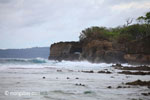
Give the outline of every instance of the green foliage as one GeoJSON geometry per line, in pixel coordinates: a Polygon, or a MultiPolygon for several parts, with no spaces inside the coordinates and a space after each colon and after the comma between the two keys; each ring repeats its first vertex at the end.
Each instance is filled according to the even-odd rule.
{"type": "Polygon", "coordinates": [[[109,34],[109,30],[104,27],[99,27],[95,26],[95,27],[88,28],[84,30],[80,33],[80,38],[79,36],[80,40],[89,39],[108,39],[109,35],[108,32],[109,34]]]}
{"type": "Polygon", "coordinates": [[[140,39],[149,35],[150,35],[150,25],[144,24],[133,24],[135,25],[131,25],[127,27],[124,27],[120,33],[121,34],[126,34],[131,35],[132,39],[140,39]]]}
{"type": "Polygon", "coordinates": [[[128,26],[119,27],[113,28],[100,27],[96,26],[89,28],[88,28],[84,30],[80,33],[80,41],[89,40],[106,40],[104,39],[108,40],[120,42],[120,43],[127,42],[134,40],[141,39],[145,37],[150,35],[150,12],[148,12],[144,15],[146,16],[141,16],[136,19],[140,22],[142,23],[140,24],[135,24],[128,26]]]}
{"type": "Polygon", "coordinates": [[[113,40],[117,38],[120,33],[122,29],[122,27],[110,28],[109,29],[105,27],[99,27],[95,26],[95,27],[88,28],[84,30],[80,33],[80,38],[79,36],[80,40],[80,41],[88,39],[92,40],[90,39],[103,40],[101,39],[106,40],[113,40]]]}
{"type": "Polygon", "coordinates": [[[137,20],[139,22],[143,24],[143,23],[146,24],[150,24],[150,12],[147,12],[145,15],[145,17],[143,16],[138,17],[137,20]]]}

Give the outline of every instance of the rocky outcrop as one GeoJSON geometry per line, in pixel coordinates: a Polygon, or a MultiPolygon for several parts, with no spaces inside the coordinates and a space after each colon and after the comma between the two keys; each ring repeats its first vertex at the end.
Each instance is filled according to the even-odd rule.
{"type": "Polygon", "coordinates": [[[60,60],[87,60],[93,62],[97,62],[116,63],[124,63],[143,64],[150,64],[150,37],[146,37],[146,38],[137,41],[133,41],[129,43],[121,43],[114,42],[107,40],[88,40],[81,42],[61,42],[53,44],[50,49],[50,54],[49,59],[60,60]]]}
{"type": "Polygon", "coordinates": [[[124,53],[121,49],[121,47],[118,47],[113,44],[116,44],[107,40],[94,40],[90,42],[83,46],[83,50],[82,55],[81,54],[82,59],[86,59],[93,62],[108,62],[106,63],[121,62],[121,63],[125,62],[124,57],[123,59],[124,53]]]}
{"type": "Polygon", "coordinates": [[[50,48],[50,54],[49,59],[57,60],[61,61],[62,60],[78,60],[80,56],[80,54],[82,51],[82,47],[81,43],[77,42],[60,42],[58,43],[52,44],[50,48]]]}
{"type": "Polygon", "coordinates": [[[127,62],[135,64],[137,63],[144,64],[150,64],[150,36],[146,37],[138,41],[133,41],[127,44],[126,49],[126,55],[125,53],[124,57],[127,61],[127,62]]]}

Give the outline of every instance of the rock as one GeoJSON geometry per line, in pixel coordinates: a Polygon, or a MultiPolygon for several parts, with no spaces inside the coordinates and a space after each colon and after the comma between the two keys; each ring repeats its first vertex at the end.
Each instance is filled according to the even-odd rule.
{"type": "Polygon", "coordinates": [[[150,43],[149,45],[150,41],[150,36],[148,36],[140,40],[133,41],[129,43],[126,45],[126,50],[125,48],[126,52],[126,55],[124,55],[124,59],[126,59],[129,63],[136,64],[150,64],[150,43]]]}
{"type": "Polygon", "coordinates": [[[133,70],[146,71],[150,71],[150,67],[143,65],[145,66],[141,66],[135,67],[136,66],[124,67],[126,66],[119,67],[115,65],[112,66],[115,68],[121,70],[133,70]]]}
{"type": "Polygon", "coordinates": [[[52,44],[50,48],[50,53],[49,60],[59,60],[57,61],[66,60],[79,60],[80,53],[82,52],[82,43],[78,42],[60,42],[58,43],[52,44]]]}
{"type": "Polygon", "coordinates": [[[111,76],[111,78],[116,78],[113,76],[111,76]]]}
{"type": "Polygon", "coordinates": [[[77,83],[74,85],[79,86],[85,86],[85,84],[78,83],[80,84],[77,83]]]}
{"type": "Polygon", "coordinates": [[[79,79],[77,76],[75,79],[79,79]]]}
{"type": "Polygon", "coordinates": [[[90,71],[83,71],[81,72],[88,73],[94,73],[94,71],[92,70],[90,71]]]}
{"type": "Polygon", "coordinates": [[[68,76],[66,79],[70,79],[68,76]]]}
{"type": "Polygon", "coordinates": [[[111,74],[111,72],[109,71],[99,71],[96,73],[102,73],[111,74]]]}
{"type": "Polygon", "coordinates": [[[18,84],[20,84],[20,82],[15,83],[18,84]]]}
{"type": "Polygon", "coordinates": [[[122,86],[118,86],[117,88],[122,88],[122,86]]]}
{"type": "Polygon", "coordinates": [[[124,71],[120,72],[117,73],[121,74],[132,75],[150,75],[150,72],[140,72],[142,71],[136,72],[124,71]]]}
{"type": "Polygon", "coordinates": [[[84,94],[91,94],[93,92],[89,91],[85,91],[84,94]]]}
{"type": "Polygon", "coordinates": [[[145,81],[137,80],[135,81],[126,83],[126,85],[135,85],[146,86],[150,86],[150,81],[145,81]]]}
{"type": "Polygon", "coordinates": [[[150,96],[150,92],[146,93],[140,93],[145,96],[150,96]]]}
{"type": "Polygon", "coordinates": [[[122,67],[122,65],[117,63],[115,66],[120,67],[122,67]]]}
{"type": "Polygon", "coordinates": [[[43,77],[44,80],[46,77],[43,77]]]}
{"type": "Polygon", "coordinates": [[[119,89],[120,88],[130,88],[130,86],[118,86],[117,88],[119,89]]]}
{"type": "Polygon", "coordinates": [[[113,87],[109,86],[106,88],[110,88],[109,89],[113,87]]]}
{"type": "Polygon", "coordinates": [[[106,51],[104,57],[104,61],[107,63],[122,63],[126,62],[124,58],[125,53],[121,51],[109,50],[111,51],[106,51]]]}
{"type": "Polygon", "coordinates": [[[83,46],[82,58],[86,59],[93,62],[105,62],[109,63],[116,62],[125,62],[124,57],[123,59],[124,53],[124,52],[117,50],[120,48],[115,48],[113,47],[113,43],[107,40],[93,40],[89,42],[84,45],[83,46]]]}
{"type": "Polygon", "coordinates": [[[63,60],[87,60],[91,62],[97,62],[116,63],[122,63],[141,64],[150,64],[150,36],[149,36],[139,40],[135,40],[127,43],[125,42],[122,43],[111,41],[107,39],[92,39],[76,42],[61,42],[52,44],[50,48],[50,54],[49,58],[51,61],[51,59],[60,61],[63,60]]]}
{"type": "Polygon", "coordinates": [[[57,72],[62,72],[62,70],[57,70],[57,72]]]}
{"type": "Polygon", "coordinates": [[[140,54],[128,54],[124,55],[124,59],[126,59],[129,63],[134,64],[150,64],[150,54],[142,54],[138,53],[140,54]]]}

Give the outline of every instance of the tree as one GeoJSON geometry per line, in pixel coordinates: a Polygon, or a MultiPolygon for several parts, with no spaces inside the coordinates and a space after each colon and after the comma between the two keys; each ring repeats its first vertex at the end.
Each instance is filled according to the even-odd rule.
{"type": "Polygon", "coordinates": [[[133,18],[127,18],[126,21],[128,27],[133,21],[133,18]]]}
{"type": "Polygon", "coordinates": [[[144,15],[146,16],[141,16],[137,18],[137,21],[143,24],[143,23],[148,24],[150,24],[150,12],[148,12],[144,15]]]}
{"type": "Polygon", "coordinates": [[[107,36],[109,32],[109,30],[104,27],[100,27],[94,26],[95,27],[88,28],[84,30],[81,31],[83,32],[81,32],[79,37],[80,39],[80,41],[87,39],[107,39],[108,36],[107,36]]]}

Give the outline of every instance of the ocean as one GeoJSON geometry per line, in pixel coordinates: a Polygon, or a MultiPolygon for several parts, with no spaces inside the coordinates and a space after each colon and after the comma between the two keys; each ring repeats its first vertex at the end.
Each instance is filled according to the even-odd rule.
{"type": "MultiPolygon", "coordinates": [[[[110,66],[113,64],[99,63],[91,63],[87,61],[62,61],[60,62],[52,60],[48,60],[43,58],[33,58],[28,59],[20,58],[1,58],[0,61],[0,100],[132,100],[134,99],[139,100],[139,98],[143,100],[149,100],[149,97],[139,95],[140,92],[150,91],[145,87],[141,87],[135,88],[137,87],[125,88],[117,89],[118,85],[123,85],[122,83],[133,81],[137,79],[147,80],[150,76],[134,75],[128,75],[128,77],[125,75],[120,74],[116,73],[119,72],[110,66]],[[96,73],[101,70],[105,70],[113,72],[111,74],[101,73],[96,73]],[[85,71],[87,71],[94,71],[91,73],[85,71]],[[108,86],[111,86],[112,88],[108,88],[108,86]]],[[[128,66],[128,63],[123,65],[128,66]]]]}
{"type": "Polygon", "coordinates": [[[109,67],[113,64],[99,63],[91,63],[87,61],[61,61],[61,62],[53,60],[49,60],[44,58],[27,58],[29,59],[21,58],[0,58],[0,67],[1,65],[0,69],[7,68],[15,67],[20,68],[46,68],[44,67],[48,68],[47,67],[61,68],[76,69],[89,69],[93,70],[94,69],[98,69],[104,67],[109,67]]]}

